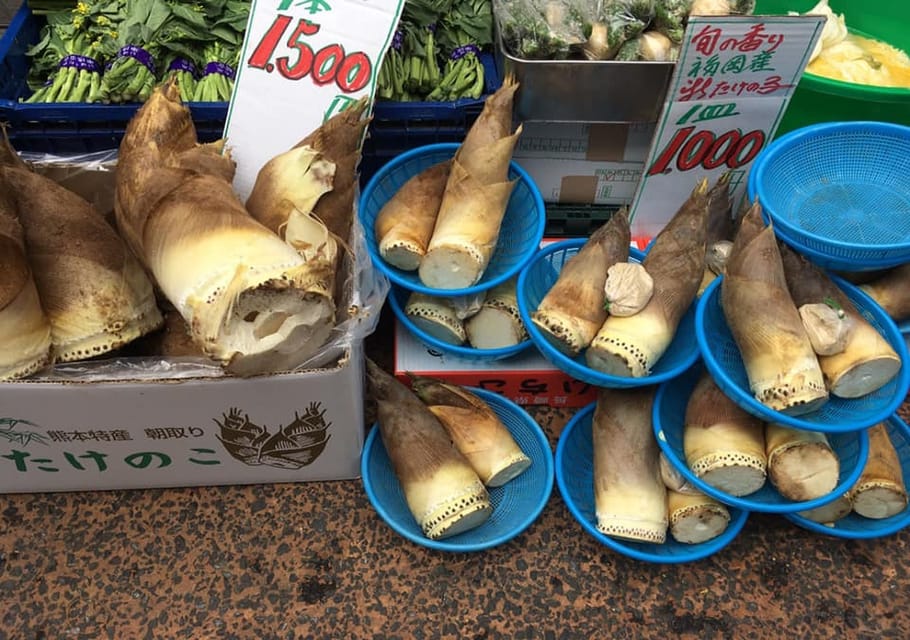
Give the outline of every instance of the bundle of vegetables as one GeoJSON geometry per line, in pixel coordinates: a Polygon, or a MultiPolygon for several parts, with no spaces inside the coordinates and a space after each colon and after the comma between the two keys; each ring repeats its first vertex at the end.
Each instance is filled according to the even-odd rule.
{"type": "Polygon", "coordinates": [[[492,45],[492,5],[490,0],[407,0],[393,42],[380,70],[377,85],[377,95],[382,99],[401,101],[425,100],[438,101],[452,101],[461,98],[478,98],[482,93],[484,85],[484,71],[478,55],[492,45]]]}
{"type": "Polygon", "coordinates": [[[206,45],[197,59],[200,75],[193,98],[196,101],[227,101],[231,98],[236,69],[239,64],[245,29],[250,9],[250,0],[217,0],[219,1],[201,3],[205,8],[206,35],[196,41],[198,45],[206,45]]]}
{"type": "Polygon", "coordinates": [[[754,10],[754,0],[495,0],[494,7],[495,18],[507,53],[523,59],[563,59],[671,61],[678,57],[678,51],[689,15],[716,15],[749,14],[754,10]]]}

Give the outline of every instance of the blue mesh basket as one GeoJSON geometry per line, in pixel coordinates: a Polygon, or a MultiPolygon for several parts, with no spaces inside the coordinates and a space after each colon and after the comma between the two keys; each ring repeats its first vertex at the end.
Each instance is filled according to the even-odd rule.
{"type": "Polygon", "coordinates": [[[381,439],[378,425],[374,425],[367,437],[361,459],[361,471],[364,487],[370,502],[383,520],[397,533],[417,544],[437,550],[453,552],[472,552],[491,548],[509,541],[527,529],[539,516],[549,499],[553,488],[554,472],[553,456],[547,437],[538,424],[517,404],[497,394],[476,388],[467,388],[490,406],[508,429],[519,446],[532,459],[532,464],[521,474],[502,486],[488,489],[493,510],[489,519],[478,527],[442,540],[432,540],[424,535],[410,511],[381,439]]]}
{"type": "Polygon", "coordinates": [[[445,297],[476,294],[489,289],[517,275],[520,270],[535,254],[543,237],[546,221],[546,211],[541,194],[530,176],[513,161],[510,166],[510,179],[517,180],[510,198],[500,229],[499,240],[489,263],[478,283],[470,287],[444,290],[427,287],[421,281],[417,271],[404,271],[386,263],[379,254],[374,228],[375,219],[384,205],[407,180],[433,165],[453,157],[460,145],[456,143],[440,143],[423,146],[401,154],[380,168],[369,182],[361,197],[359,211],[368,249],[377,268],[388,276],[391,281],[409,290],[445,297]]]}
{"type": "Polygon", "coordinates": [[[869,442],[866,430],[858,430],[828,435],[828,440],[840,463],[840,474],[837,485],[829,494],[812,500],[796,502],[786,498],[777,492],[769,478],[761,489],[746,496],[733,496],[708,484],[692,472],[686,462],[684,447],[685,414],[689,398],[705,368],[699,363],[680,376],[662,384],[656,393],[653,415],[653,426],[659,445],[669,461],[691,484],[706,494],[726,504],[754,512],[788,513],[810,509],[832,502],[847,491],[858,479],[868,458],[869,442]]]}
{"type": "Polygon", "coordinates": [[[783,240],[812,259],[833,270],[857,271],[895,266],[910,260],[910,127],[880,122],[839,122],[813,125],[794,131],[775,140],[756,159],[748,180],[749,200],[758,200],[783,240]]]}
{"type": "Polygon", "coordinates": [[[774,410],[757,401],[752,394],[739,349],[727,324],[720,302],[720,288],[723,278],[719,277],[704,291],[697,307],[696,320],[696,334],[700,350],[706,366],[723,392],[747,411],[766,421],[772,421],[796,428],[831,433],[840,433],[869,427],[886,419],[894,413],[905,399],[910,388],[910,370],[907,344],[895,324],[871,298],[857,287],[833,275],[835,282],[872,326],[876,328],[900,357],[902,365],[897,375],[883,387],[861,398],[847,399],[833,396],[816,411],[798,416],[789,416],[774,410]]]}
{"type": "MultiPolygon", "coordinates": [[[[518,280],[517,289],[519,308],[524,324],[533,342],[541,352],[554,366],[578,380],[596,386],[614,388],[626,388],[656,384],[680,374],[693,364],[698,357],[698,347],[695,337],[695,303],[683,317],[677,329],[676,335],[664,354],[657,362],[648,376],[637,378],[611,375],[598,371],[587,366],[584,351],[572,359],[553,346],[531,320],[531,315],[557,280],[562,267],[585,244],[586,239],[580,238],[557,242],[544,247],[522,271],[518,280]]],[[[630,248],[630,260],[641,261],[645,254],[634,248],[630,248]]]]}
{"type": "Polygon", "coordinates": [[[454,345],[435,338],[415,324],[405,312],[408,297],[411,292],[396,285],[392,285],[388,299],[389,304],[398,320],[419,340],[431,348],[466,360],[477,361],[496,361],[506,359],[516,355],[533,346],[529,337],[515,346],[493,349],[479,349],[464,345],[454,345]]]}
{"type": "MultiPolygon", "coordinates": [[[[910,506],[899,514],[883,519],[870,519],[852,512],[845,517],[829,525],[816,522],[796,513],[785,514],[786,518],[802,527],[815,532],[835,537],[855,539],[865,539],[883,537],[896,533],[910,525],[910,506]]],[[[889,436],[898,454],[905,483],[910,481],[910,428],[895,414],[886,421],[889,436]]]]}
{"type": "Polygon", "coordinates": [[[560,492],[573,517],[581,524],[585,531],[602,544],[621,554],[643,561],[655,563],[683,563],[699,560],[718,552],[733,540],[742,529],[748,516],[748,511],[728,507],[731,519],[725,531],[712,540],[697,544],[679,543],[667,532],[667,539],[663,544],[643,543],[623,540],[605,535],[597,530],[594,493],[592,423],[596,401],[577,412],[564,429],[560,437],[556,452],[556,481],[560,492]]]}

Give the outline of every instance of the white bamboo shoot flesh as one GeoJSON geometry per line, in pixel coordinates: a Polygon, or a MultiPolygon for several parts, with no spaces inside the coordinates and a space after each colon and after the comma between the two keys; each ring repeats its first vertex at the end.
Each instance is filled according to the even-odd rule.
{"type": "Polygon", "coordinates": [[[828,442],[827,436],[820,432],[793,429],[776,423],[768,423],[765,428],[769,478],[773,485],[782,496],[790,500],[801,502],[815,499],[829,494],[836,488],[840,474],[840,461],[828,442]]]}
{"type": "Polygon", "coordinates": [[[818,359],[807,336],[798,311],[788,289],[781,257],[773,229],[764,225],[760,207],[756,202],[741,220],[721,286],[721,306],[728,325],[740,352],[752,392],[757,401],[774,410],[790,415],[800,415],[815,411],[827,401],[828,393],[818,359]]]}
{"type": "Polygon", "coordinates": [[[443,342],[457,346],[465,343],[467,338],[464,326],[448,299],[429,295],[415,291],[410,294],[405,305],[405,313],[415,325],[431,336],[443,342]]]}
{"type": "Polygon", "coordinates": [[[381,209],[374,222],[374,229],[381,257],[393,266],[406,271],[416,271],[425,254],[435,226],[451,165],[450,159],[431,166],[406,181],[381,209]]]}
{"type": "Polygon", "coordinates": [[[615,213],[589,237],[575,255],[571,256],[561,267],[556,281],[543,298],[531,315],[532,321],[552,346],[569,357],[574,357],[589,345],[607,317],[606,307],[604,303],[604,291],[609,269],[614,264],[627,262],[630,248],[631,236],[627,209],[621,209],[615,213]]]}
{"type": "Polygon", "coordinates": [[[669,531],[674,539],[685,544],[700,544],[715,538],[723,533],[729,525],[731,518],[729,511],[726,506],[714,499],[703,494],[686,494],[670,490],[668,494],[668,509],[669,531]]]}
{"type": "Polygon", "coordinates": [[[680,321],[695,298],[703,273],[706,229],[705,224],[708,208],[708,182],[702,180],[654,240],[643,264],[653,280],[653,293],[643,309],[631,316],[608,316],[600,328],[585,355],[587,366],[610,375],[625,377],[646,377],[673,340],[680,321]]]}
{"type": "Polygon", "coordinates": [[[686,462],[695,475],[708,484],[730,495],[739,497],[749,495],[762,488],[766,480],[767,460],[765,450],[765,436],[762,422],[739,407],[722,392],[709,374],[705,373],[698,381],[687,403],[683,437],[686,462]]]}
{"type": "Polygon", "coordinates": [[[885,423],[879,423],[868,430],[869,440],[869,454],[867,462],[859,479],[852,489],[853,508],[856,513],[866,518],[879,519],[891,517],[905,510],[908,504],[908,496],[899,456],[890,438],[885,423]]]}
{"type": "Polygon", "coordinates": [[[651,418],[654,390],[651,386],[627,389],[599,388],[592,423],[595,510],[598,531],[606,535],[630,540],[660,544],[665,543],[668,524],[667,490],[662,480],[659,465],[659,448],[652,431],[651,418]]]}
{"type": "Polygon", "coordinates": [[[519,344],[527,339],[527,334],[519,312],[515,286],[517,281],[513,278],[490,290],[487,295],[479,311],[465,322],[465,330],[469,343],[477,349],[491,349],[506,348],[519,344]]]}
{"type": "Polygon", "coordinates": [[[370,394],[376,403],[380,434],[395,474],[399,481],[409,508],[422,531],[429,539],[443,539],[480,526],[489,519],[492,509],[487,490],[468,461],[452,443],[448,434],[438,419],[415,394],[371,361],[366,360],[366,371],[370,394]]]}
{"type": "Polygon", "coordinates": [[[798,512],[798,515],[817,523],[827,525],[832,525],[839,520],[849,515],[853,508],[851,493],[848,491],[837,498],[833,501],[812,509],[798,512]]]}
{"type": "Polygon", "coordinates": [[[531,459],[524,453],[492,408],[481,399],[464,388],[427,377],[417,377],[412,382],[413,390],[445,427],[455,446],[467,459],[483,483],[489,487],[501,486],[524,472],[532,463],[531,459]]]}

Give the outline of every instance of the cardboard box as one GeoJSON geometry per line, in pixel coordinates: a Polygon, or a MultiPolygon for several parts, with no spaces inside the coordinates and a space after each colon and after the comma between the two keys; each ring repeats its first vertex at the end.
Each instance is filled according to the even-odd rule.
{"type": "Polygon", "coordinates": [[[32,381],[4,382],[0,387],[0,492],[9,493],[271,483],[357,478],[363,442],[363,346],[358,344],[343,351],[336,361],[322,369],[245,379],[223,377],[114,382],[32,381]]]}
{"type": "Polygon", "coordinates": [[[521,405],[546,405],[563,408],[576,408],[585,406],[595,399],[596,388],[583,382],[574,379],[549,363],[536,348],[531,348],[516,356],[503,361],[483,362],[465,360],[430,349],[410,333],[401,323],[396,320],[394,370],[396,377],[407,385],[409,381],[408,374],[432,376],[454,384],[483,388],[488,391],[499,393],[521,405]]]}
{"type": "Polygon", "coordinates": [[[570,204],[623,205],[631,203],[641,177],[654,132],[654,123],[589,123],[523,122],[523,130],[513,155],[514,160],[531,175],[541,192],[544,200],[551,203],[570,204]]]}

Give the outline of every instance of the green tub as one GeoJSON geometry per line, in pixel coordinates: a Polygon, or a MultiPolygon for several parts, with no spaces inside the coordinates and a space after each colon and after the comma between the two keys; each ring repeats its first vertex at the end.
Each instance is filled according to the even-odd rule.
{"type": "MultiPolygon", "coordinates": [[[[910,89],[879,88],[830,80],[806,73],[800,82],[777,132],[778,136],[797,128],[816,123],[829,121],[874,120],[910,125],[910,89]]],[[[856,34],[878,39],[910,53],[910,0],[828,0],[834,13],[844,14],[847,27],[856,34]]],[[[780,15],[790,11],[805,12],[815,6],[818,0],[757,0],[755,14],[780,15]]]]}

